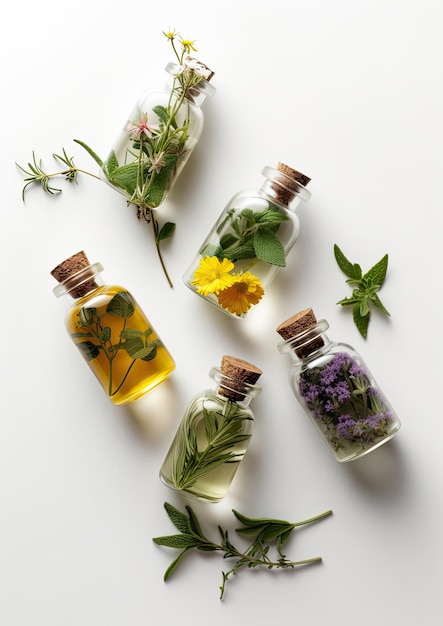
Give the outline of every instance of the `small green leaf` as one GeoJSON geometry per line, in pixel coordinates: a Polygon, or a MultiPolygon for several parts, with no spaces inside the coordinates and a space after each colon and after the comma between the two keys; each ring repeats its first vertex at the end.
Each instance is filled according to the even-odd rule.
{"type": "Polygon", "coordinates": [[[182,533],[174,535],[164,536],[154,538],[153,541],[158,545],[174,548],[184,548],[195,547],[200,544],[200,540],[192,535],[182,533]]]}
{"type": "Polygon", "coordinates": [[[168,123],[169,115],[166,107],[159,105],[155,106],[154,106],[152,110],[156,114],[160,121],[161,121],[165,124],[167,124],[168,123]]]}
{"type": "Polygon", "coordinates": [[[122,189],[131,197],[134,193],[137,185],[138,167],[137,161],[121,166],[115,167],[111,167],[111,162],[109,159],[105,172],[111,184],[122,189]]]}
{"type": "Polygon", "coordinates": [[[237,237],[231,233],[226,233],[220,237],[220,238],[219,244],[222,249],[230,248],[228,247],[235,245],[238,241],[238,237],[237,237]]]}
{"type": "Polygon", "coordinates": [[[174,233],[176,227],[175,223],[169,222],[168,222],[163,225],[158,234],[157,239],[159,241],[168,239],[172,237],[174,233]]]}
{"type": "Polygon", "coordinates": [[[345,275],[354,280],[360,279],[362,275],[361,267],[357,264],[352,264],[343,253],[336,243],[334,244],[334,255],[338,265],[345,275]]]}
{"type": "Polygon", "coordinates": [[[178,556],[169,566],[166,570],[164,576],[164,581],[166,582],[170,577],[177,567],[187,552],[191,549],[192,549],[192,546],[184,549],[178,556]]]}
{"type": "Polygon", "coordinates": [[[360,310],[359,314],[361,317],[365,317],[370,314],[369,313],[370,311],[367,297],[363,297],[365,298],[362,298],[359,304],[360,310]]]}
{"type": "Polygon", "coordinates": [[[364,276],[365,279],[369,279],[373,282],[371,283],[381,286],[385,279],[387,271],[388,265],[388,253],[383,258],[370,269],[364,276]]]}
{"type": "Polygon", "coordinates": [[[156,207],[160,205],[163,200],[165,194],[170,186],[171,180],[176,168],[178,158],[176,154],[166,154],[164,157],[166,164],[158,173],[153,173],[147,193],[146,200],[147,205],[151,207],[156,207]]]}
{"type": "Polygon", "coordinates": [[[363,317],[360,313],[360,304],[355,304],[353,311],[353,319],[356,326],[358,330],[364,339],[368,338],[367,337],[368,327],[370,319],[370,312],[363,317]]]}
{"type": "Polygon", "coordinates": [[[95,358],[99,356],[100,352],[100,347],[90,341],[83,341],[85,342],[80,342],[76,344],[79,349],[87,361],[93,360],[95,358]]]}
{"type": "Polygon", "coordinates": [[[198,535],[202,537],[204,536],[198,519],[191,506],[187,505],[186,510],[189,516],[189,523],[191,531],[198,535]]]}
{"type": "Polygon", "coordinates": [[[254,234],[253,243],[256,256],[259,260],[272,265],[283,267],[286,265],[284,248],[277,236],[267,228],[262,230],[257,230],[254,234]]]}
{"type": "Polygon", "coordinates": [[[385,314],[389,316],[391,316],[389,312],[382,303],[380,299],[377,294],[373,293],[370,297],[372,303],[381,311],[385,314]]]}
{"type": "Polygon", "coordinates": [[[103,167],[105,173],[109,180],[114,170],[116,170],[119,166],[119,164],[116,155],[114,151],[112,151],[108,158],[106,162],[104,162],[103,167]]]}
{"type": "Polygon", "coordinates": [[[133,300],[131,296],[128,292],[124,291],[120,291],[111,299],[106,308],[106,312],[110,315],[125,318],[125,319],[130,317],[134,314],[135,306],[133,300]]]}
{"type": "Polygon", "coordinates": [[[187,515],[182,512],[169,503],[165,502],[164,507],[167,513],[169,518],[176,528],[180,531],[186,533],[190,532],[191,528],[190,521],[187,515]]]}
{"type": "Polygon", "coordinates": [[[104,166],[103,165],[103,161],[87,144],[80,140],[76,139],[74,139],[74,141],[84,148],[89,154],[96,162],[99,166],[100,167],[104,166]]]}
{"type": "Polygon", "coordinates": [[[101,332],[99,335],[99,339],[101,343],[103,343],[109,341],[111,338],[111,331],[110,327],[105,327],[101,332]]]}
{"type": "Polygon", "coordinates": [[[131,337],[126,339],[123,346],[126,351],[131,358],[136,359],[140,359],[145,361],[149,361],[156,357],[157,351],[157,342],[153,342],[146,345],[146,346],[141,338],[131,337]]]}

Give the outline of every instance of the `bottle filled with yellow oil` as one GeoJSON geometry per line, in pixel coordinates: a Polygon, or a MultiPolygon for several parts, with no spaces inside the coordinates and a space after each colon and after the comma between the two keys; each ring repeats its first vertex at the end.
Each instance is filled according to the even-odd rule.
{"type": "Polygon", "coordinates": [[[66,295],[71,303],[65,319],[66,329],[110,399],[115,405],[123,405],[135,401],[170,377],[175,367],[175,362],[131,293],[121,286],[105,285],[99,275],[103,268],[100,263],[91,264],[83,250],[65,260],[52,270],[50,274],[60,283],[53,289],[56,296],[66,295]]]}

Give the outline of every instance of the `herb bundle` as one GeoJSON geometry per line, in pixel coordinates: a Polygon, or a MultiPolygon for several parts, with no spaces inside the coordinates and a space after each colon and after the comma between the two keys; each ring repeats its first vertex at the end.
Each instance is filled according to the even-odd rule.
{"type": "Polygon", "coordinates": [[[176,558],[169,566],[164,575],[164,581],[168,580],[188,552],[192,550],[198,550],[202,552],[221,552],[224,559],[235,559],[234,565],[228,570],[222,572],[222,582],[220,588],[220,600],[224,597],[226,584],[229,578],[243,567],[253,568],[257,567],[293,569],[298,566],[313,564],[322,561],[321,556],[294,561],[288,559],[283,552],[283,546],[296,528],[306,525],[324,518],[332,514],[331,510],[300,522],[291,523],[283,520],[267,518],[250,518],[233,509],[234,516],[243,525],[235,531],[251,540],[250,544],[244,551],[235,547],[229,538],[228,531],[218,526],[220,537],[220,543],[214,542],[206,536],[196,515],[192,508],[188,504],[185,514],[167,502],[164,506],[169,518],[179,532],[178,534],[153,538],[155,544],[181,550],[180,554],[176,558]],[[276,553],[275,559],[270,558],[269,551],[274,544],[276,553]]]}

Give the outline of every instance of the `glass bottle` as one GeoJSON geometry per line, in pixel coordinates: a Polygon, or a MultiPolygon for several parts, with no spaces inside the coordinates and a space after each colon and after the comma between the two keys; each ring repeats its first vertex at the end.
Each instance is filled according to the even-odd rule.
{"type": "Polygon", "coordinates": [[[364,455],[390,440],[400,428],[400,421],[361,357],[353,347],[343,343],[337,343],[329,340],[325,333],[329,326],[326,320],[317,321],[313,309],[309,308],[296,314],[278,326],[276,330],[284,340],[278,346],[281,353],[287,353],[291,357],[290,384],[299,402],[339,462],[351,461],[364,455]]]}
{"type": "Polygon", "coordinates": [[[263,372],[250,363],[238,358],[224,355],[222,359],[220,368],[213,367],[209,373],[214,382],[213,387],[200,393],[194,397],[188,406],[160,470],[160,477],[163,483],[172,488],[203,501],[218,502],[225,496],[247,450],[254,427],[254,417],[249,405],[251,399],[259,394],[261,389],[256,383],[263,372]]]}
{"type": "Polygon", "coordinates": [[[104,269],[100,263],[91,264],[83,250],[61,262],[51,273],[60,283],[53,290],[57,297],[66,295],[70,303],[65,319],[65,326],[73,341],[80,351],[112,402],[117,405],[127,404],[136,400],[167,379],[175,368],[175,363],[148,320],[133,297],[124,287],[104,285],[99,273],[104,269]]]}
{"type": "Polygon", "coordinates": [[[123,127],[102,167],[101,174],[103,179],[117,190],[125,195],[128,201],[138,207],[139,217],[149,218],[149,209],[156,209],[166,200],[167,196],[193,151],[201,135],[204,125],[204,118],[201,106],[207,96],[211,96],[216,92],[210,81],[214,72],[198,61],[187,55],[182,64],[169,63],[165,69],[171,76],[163,88],[150,88],[140,96],[128,120],[123,127]]]}
{"type": "Polygon", "coordinates": [[[311,195],[306,187],[311,179],[281,162],[276,169],[266,166],[261,173],[265,179],[260,188],[243,190],[234,195],[220,215],[183,277],[184,282],[189,288],[225,313],[235,318],[245,318],[252,307],[261,301],[280,268],[286,266],[286,258],[300,234],[300,222],[295,210],[301,201],[308,201],[311,195]]]}

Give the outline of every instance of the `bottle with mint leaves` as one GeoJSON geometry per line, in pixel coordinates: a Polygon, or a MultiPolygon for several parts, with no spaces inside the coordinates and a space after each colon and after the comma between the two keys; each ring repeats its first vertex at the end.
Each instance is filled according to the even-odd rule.
{"type": "Polygon", "coordinates": [[[279,163],[275,169],[267,166],[261,171],[264,178],[261,187],[245,189],[235,194],[220,215],[183,276],[184,283],[195,293],[233,318],[245,318],[254,306],[263,301],[269,287],[280,269],[286,266],[286,258],[300,234],[300,221],[295,211],[301,201],[308,201],[311,195],[306,186],[311,179],[283,163],[279,163]]]}

